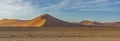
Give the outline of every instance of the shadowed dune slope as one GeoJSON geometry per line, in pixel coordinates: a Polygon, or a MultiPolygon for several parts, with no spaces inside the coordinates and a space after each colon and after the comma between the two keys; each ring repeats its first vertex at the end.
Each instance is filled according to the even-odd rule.
{"type": "Polygon", "coordinates": [[[78,26],[80,25],[76,24],[64,21],[58,19],[51,16],[47,14],[45,14],[41,15],[41,16],[46,19],[46,23],[42,26],[45,27],[52,27],[57,26],[55,27],[65,26],[69,27],[70,26],[78,26]]]}

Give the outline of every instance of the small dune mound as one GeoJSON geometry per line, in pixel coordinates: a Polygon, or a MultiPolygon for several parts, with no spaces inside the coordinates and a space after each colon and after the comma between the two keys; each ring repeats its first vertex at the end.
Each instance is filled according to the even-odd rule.
{"type": "Polygon", "coordinates": [[[26,21],[22,20],[14,19],[2,19],[4,20],[0,20],[0,27],[7,27],[11,26],[9,27],[14,26],[18,26],[19,25],[20,27],[20,24],[26,22],[27,20],[26,21]]]}
{"type": "Polygon", "coordinates": [[[12,23],[16,23],[20,21],[16,19],[2,19],[1,21],[0,19],[0,23],[5,24],[12,23]]]}
{"type": "Polygon", "coordinates": [[[90,26],[94,26],[95,24],[95,23],[88,20],[85,20],[80,23],[83,25],[90,26]]]}

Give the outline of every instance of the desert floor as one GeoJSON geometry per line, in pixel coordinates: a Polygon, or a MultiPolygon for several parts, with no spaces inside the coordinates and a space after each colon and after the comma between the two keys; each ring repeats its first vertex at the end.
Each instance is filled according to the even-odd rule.
{"type": "Polygon", "coordinates": [[[120,28],[118,27],[48,27],[34,28],[17,28],[7,27],[5,28],[1,27],[0,30],[0,41],[120,41],[120,28]]]}

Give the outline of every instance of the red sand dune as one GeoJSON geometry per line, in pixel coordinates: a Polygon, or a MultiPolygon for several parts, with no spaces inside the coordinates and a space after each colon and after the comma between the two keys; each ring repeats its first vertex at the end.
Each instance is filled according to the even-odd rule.
{"type": "Polygon", "coordinates": [[[78,25],[71,23],[60,20],[53,17],[47,14],[43,14],[43,15],[37,17],[37,18],[30,20],[25,20],[11,19],[6,19],[0,20],[0,27],[38,27],[45,26],[43,27],[50,26],[48,27],[53,26],[78,26],[78,25]]]}
{"type": "Polygon", "coordinates": [[[94,22],[87,20],[83,21],[80,23],[83,25],[90,26],[94,26],[96,24],[94,22]]]}

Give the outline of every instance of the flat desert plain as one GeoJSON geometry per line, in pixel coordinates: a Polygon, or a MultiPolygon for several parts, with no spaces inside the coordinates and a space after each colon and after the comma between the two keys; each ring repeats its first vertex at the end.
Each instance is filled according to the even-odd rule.
{"type": "Polygon", "coordinates": [[[118,27],[48,27],[34,28],[18,28],[8,27],[4,28],[6,27],[1,27],[0,30],[0,41],[120,41],[120,28],[118,27]]]}

